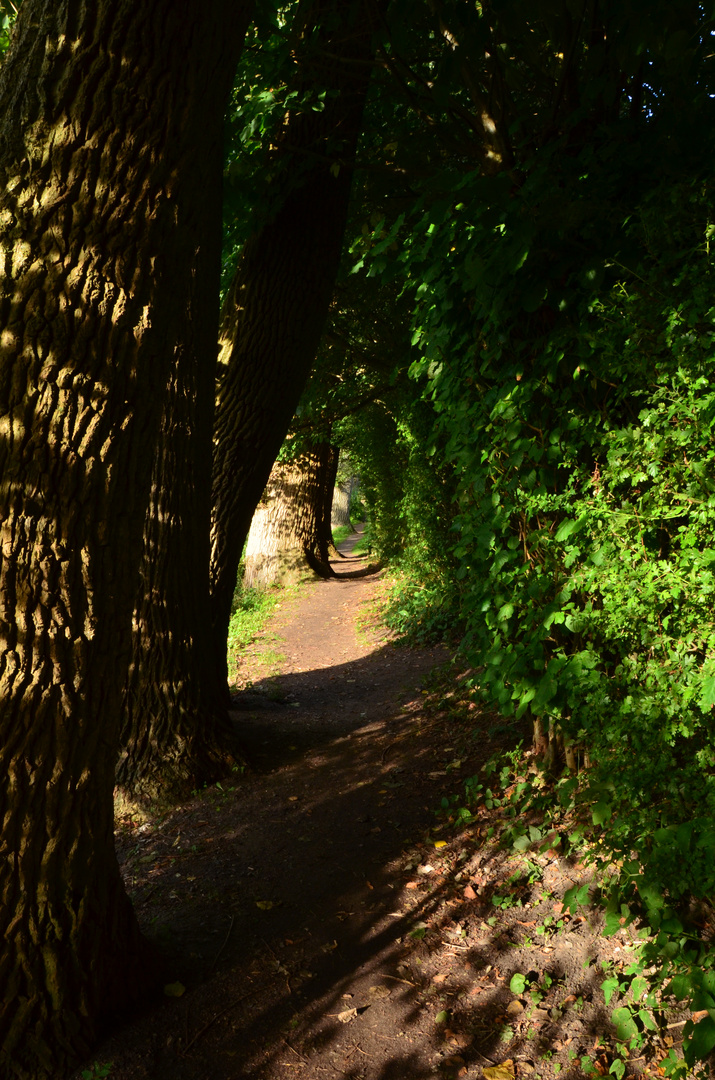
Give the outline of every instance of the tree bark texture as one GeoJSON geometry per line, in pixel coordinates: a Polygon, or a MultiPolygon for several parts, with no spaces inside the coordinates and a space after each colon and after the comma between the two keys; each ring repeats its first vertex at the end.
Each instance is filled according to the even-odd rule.
{"type": "Polygon", "coordinates": [[[162,0],[143,5],[130,0],[24,0],[10,51],[0,70],[0,681],[0,845],[0,1076],[29,1079],[60,1076],[91,1045],[103,1017],[129,1004],[149,983],[145,948],[121,882],[113,845],[113,791],[120,708],[131,646],[131,624],[154,445],[197,237],[205,122],[228,88],[245,14],[240,4],[162,0]]]}
{"type": "Polygon", "coordinates": [[[350,509],[351,498],[354,485],[354,479],[352,478],[336,487],[332,505],[331,523],[334,528],[347,526],[351,526],[350,509]]]}
{"type": "Polygon", "coordinates": [[[195,253],[188,299],[180,325],[180,334],[162,419],[152,479],[137,603],[134,615],[132,658],[124,701],[116,778],[118,786],[132,798],[174,802],[223,776],[240,761],[235,733],[228,714],[209,628],[209,548],[212,439],[220,285],[221,184],[223,116],[218,109],[206,122],[213,125],[211,153],[204,158],[206,174],[202,189],[202,242],[195,253]]]}
{"type": "Polygon", "coordinates": [[[302,72],[303,82],[338,92],[326,98],[325,111],[291,115],[278,148],[288,167],[300,169],[301,181],[290,188],[275,218],[247,243],[223,309],[219,364],[220,376],[214,437],[213,508],[211,535],[211,595],[213,636],[217,655],[224,656],[233,595],[241,556],[253,514],[295,410],[315,356],[328,311],[341,253],[350,190],[351,172],[369,78],[374,25],[374,0],[319,0],[309,7],[317,25],[329,28],[319,32],[322,49],[317,62],[302,72]]]}
{"type": "Polygon", "coordinates": [[[326,442],[315,446],[294,461],[275,464],[265,491],[253,518],[246,547],[244,581],[245,586],[266,586],[287,575],[293,574],[309,566],[328,567],[326,577],[331,573],[329,567],[330,505],[335,477],[333,466],[338,453],[326,442]],[[326,536],[326,513],[328,532],[326,536]]]}

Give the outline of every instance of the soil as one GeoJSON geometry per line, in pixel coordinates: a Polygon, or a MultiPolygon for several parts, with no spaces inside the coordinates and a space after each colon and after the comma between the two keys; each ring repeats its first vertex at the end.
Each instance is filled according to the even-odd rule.
{"type": "MultiPolygon", "coordinates": [[[[259,640],[238,659],[235,715],[252,767],[165,814],[127,813],[117,824],[117,848],[125,879],[144,931],[167,957],[164,998],[116,1028],[75,1077],[121,1080],[324,1080],[420,1080],[428,1077],[544,1080],[606,1074],[619,1053],[614,1026],[601,989],[605,978],[626,970],[636,932],[631,926],[605,939],[597,904],[574,914],[563,908],[563,895],[574,885],[594,887],[588,867],[541,844],[520,854],[497,845],[502,809],[484,804],[461,829],[448,822],[449,810],[463,804],[464,784],[488,759],[513,747],[523,732],[475,706],[461,686],[464,675],[447,647],[407,648],[381,628],[375,607],[386,587],[381,572],[362,577],[309,582],[278,611],[259,640]]],[[[659,1013],[661,1028],[626,1059],[626,1075],[661,1073],[658,1062],[681,1033],[686,1013],[659,1013]]],[[[365,564],[342,559],[332,564],[339,573],[365,564]]]]}

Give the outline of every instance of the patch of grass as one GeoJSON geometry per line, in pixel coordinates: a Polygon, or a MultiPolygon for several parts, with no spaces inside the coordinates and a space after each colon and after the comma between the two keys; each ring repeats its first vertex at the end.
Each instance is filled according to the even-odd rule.
{"type": "Polygon", "coordinates": [[[373,547],[370,537],[366,531],[352,550],[352,555],[368,554],[372,553],[373,547]]]}
{"type": "Polygon", "coordinates": [[[246,647],[256,639],[263,629],[269,617],[275,610],[281,598],[280,590],[276,589],[245,588],[239,584],[234,595],[233,610],[229,626],[228,647],[232,652],[246,647]]]}
{"type": "Polygon", "coordinates": [[[352,534],[353,530],[348,524],[344,526],[340,526],[332,529],[333,540],[336,547],[349,537],[352,534]]]}

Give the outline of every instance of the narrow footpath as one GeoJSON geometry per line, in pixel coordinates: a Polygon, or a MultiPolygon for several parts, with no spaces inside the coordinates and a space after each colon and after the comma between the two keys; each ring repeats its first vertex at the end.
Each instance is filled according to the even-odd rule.
{"type": "MultiPolygon", "coordinates": [[[[469,826],[456,831],[438,811],[494,753],[514,745],[519,733],[452,692],[459,674],[446,647],[404,648],[381,629],[373,603],[385,588],[379,572],[365,577],[311,582],[277,612],[259,640],[238,659],[235,716],[252,768],[203,792],[162,818],[133,814],[118,823],[117,844],[125,880],[145,932],[168,957],[165,997],[115,1029],[76,1078],[122,1080],[324,1080],[421,1080],[426,1077],[545,1080],[607,1073],[617,1048],[600,987],[606,971],[626,962],[631,931],[600,939],[600,915],[573,916],[563,911],[563,891],[591,880],[584,866],[553,851],[506,854],[488,840],[499,823],[499,809],[483,810],[469,826]]],[[[334,564],[338,573],[364,565],[344,558],[334,564]]],[[[648,1073],[645,1057],[628,1074],[648,1073]]]]}

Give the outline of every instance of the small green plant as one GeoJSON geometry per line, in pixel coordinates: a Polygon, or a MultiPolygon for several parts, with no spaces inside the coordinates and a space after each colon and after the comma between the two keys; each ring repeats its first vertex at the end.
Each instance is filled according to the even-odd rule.
{"type": "Polygon", "coordinates": [[[82,1080],[104,1080],[109,1077],[113,1066],[113,1062],[100,1063],[94,1062],[89,1068],[83,1069],[81,1074],[82,1080]]]}
{"type": "Polygon", "coordinates": [[[540,926],[536,927],[535,934],[548,938],[558,933],[564,927],[564,921],[562,918],[557,920],[550,915],[545,917],[544,921],[540,926]]]}
{"type": "Polygon", "coordinates": [[[492,905],[502,910],[506,910],[514,906],[518,907],[522,907],[522,901],[513,894],[500,895],[494,894],[491,899],[492,905]]]}

